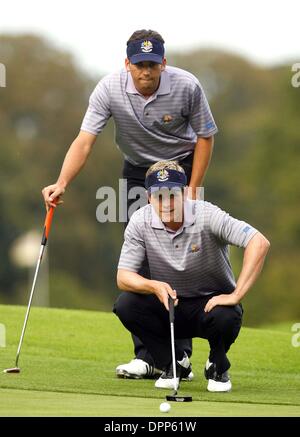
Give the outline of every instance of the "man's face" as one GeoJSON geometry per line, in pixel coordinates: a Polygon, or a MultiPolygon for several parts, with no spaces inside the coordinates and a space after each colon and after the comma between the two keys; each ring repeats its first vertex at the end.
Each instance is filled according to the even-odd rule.
{"type": "Polygon", "coordinates": [[[170,189],[168,188],[163,188],[157,191],[152,192],[149,198],[151,204],[154,208],[157,214],[160,218],[163,223],[182,223],[183,219],[184,190],[179,187],[170,189]]]}
{"type": "Polygon", "coordinates": [[[150,95],[154,93],[157,89],[159,85],[160,78],[161,72],[165,69],[166,61],[164,58],[162,65],[154,62],[148,61],[140,62],[136,64],[133,64],[126,58],[125,63],[127,71],[130,71],[134,84],[136,88],[141,94],[146,95],[150,95]]]}

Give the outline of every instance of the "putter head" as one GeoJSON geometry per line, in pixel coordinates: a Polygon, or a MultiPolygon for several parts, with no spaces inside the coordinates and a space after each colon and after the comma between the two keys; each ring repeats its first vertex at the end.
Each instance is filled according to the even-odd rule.
{"type": "Polygon", "coordinates": [[[192,402],[192,396],[183,396],[181,395],[173,394],[171,395],[167,395],[166,398],[167,401],[176,402],[192,402]]]}
{"type": "Polygon", "coordinates": [[[6,369],[2,372],[7,373],[20,373],[21,369],[17,367],[15,367],[13,368],[6,369]]]}
{"type": "Polygon", "coordinates": [[[192,396],[186,396],[178,395],[177,392],[178,387],[176,390],[175,389],[171,395],[166,395],[166,399],[167,401],[176,402],[192,402],[192,396]]]}

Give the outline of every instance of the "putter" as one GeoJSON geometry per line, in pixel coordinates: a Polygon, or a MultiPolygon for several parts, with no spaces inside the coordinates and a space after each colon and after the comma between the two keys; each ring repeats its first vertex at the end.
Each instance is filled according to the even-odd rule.
{"type": "Polygon", "coordinates": [[[178,388],[179,390],[179,385],[177,385],[176,368],[175,342],[174,329],[174,321],[175,317],[174,310],[174,301],[169,295],[169,318],[170,322],[171,342],[172,361],[173,373],[173,379],[174,391],[172,395],[168,395],[166,396],[166,400],[170,401],[179,402],[191,402],[192,400],[192,396],[182,396],[177,394],[178,388]]]}
{"type": "Polygon", "coordinates": [[[43,234],[42,238],[40,251],[36,268],[32,286],[28,305],[25,317],[21,335],[17,351],[16,359],[15,363],[15,367],[3,370],[4,373],[20,373],[21,369],[18,367],[18,363],[21,349],[26,328],[29,316],[32,301],[36,283],[41,262],[48,238],[51,226],[54,211],[54,207],[50,207],[46,215],[43,234]]]}

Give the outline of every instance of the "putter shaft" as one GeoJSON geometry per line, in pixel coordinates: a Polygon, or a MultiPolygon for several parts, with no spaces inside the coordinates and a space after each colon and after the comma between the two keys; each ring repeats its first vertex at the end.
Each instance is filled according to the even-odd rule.
{"type": "Polygon", "coordinates": [[[171,395],[167,395],[166,398],[167,401],[184,402],[191,402],[193,397],[189,396],[179,396],[177,395],[177,391],[179,386],[179,382],[177,385],[176,364],[175,345],[174,322],[175,318],[174,305],[174,301],[169,295],[169,317],[170,325],[171,343],[172,363],[173,371],[173,375],[174,393],[171,395]]]}
{"type": "Polygon", "coordinates": [[[173,376],[174,394],[177,394],[177,389],[178,389],[177,385],[176,368],[176,364],[175,345],[174,324],[175,317],[174,306],[174,300],[173,300],[170,295],[168,300],[169,306],[169,317],[170,325],[171,345],[172,360],[173,376]]]}
{"type": "Polygon", "coordinates": [[[17,369],[22,344],[27,324],[31,307],[31,305],[33,297],[37,279],[38,274],[43,255],[45,249],[45,245],[42,244],[40,250],[39,256],[36,268],[33,282],[32,286],[28,305],[24,321],[21,335],[17,351],[15,366],[17,369]]]}
{"type": "Polygon", "coordinates": [[[12,368],[4,370],[5,373],[19,373],[20,369],[18,366],[19,358],[22,345],[29,316],[32,301],[39,271],[44,252],[47,242],[51,227],[54,211],[54,207],[51,207],[47,212],[45,220],[43,234],[42,238],[40,251],[36,267],[32,286],[28,305],[19,342],[17,351],[15,364],[15,368],[12,368]]]}
{"type": "Polygon", "coordinates": [[[171,335],[171,339],[172,357],[173,377],[173,381],[175,394],[177,394],[177,389],[178,389],[177,385],[176,366],[175,348],[174,331],[174,324],[172,321],[170,324],[171,335]]]}

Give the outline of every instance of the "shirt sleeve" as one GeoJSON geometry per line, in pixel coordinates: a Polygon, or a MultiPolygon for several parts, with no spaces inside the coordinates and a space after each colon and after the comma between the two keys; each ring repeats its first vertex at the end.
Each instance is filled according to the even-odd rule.
{"type": "Polygon", "coordinates": [[[145,257],[145,245],[143,237],[137,226],[131,218],[131,219],[125,231],[124,236],[124,242],[122,247],[118,265],[118,269],[123,269],[128,270],[134,272],[138,272],[141,267],[145,257]]]}
{"type": "Polygon", "coordinates": [[[103,130],[108,121],[111,116],[110,106],[109,91],[107,81],[103,78],[98,84],[91,95],[89,101],[89,105],[85,115],[81,126],[81,130],[97,135],[103,130]]]}
{"type": "Polygon", "coordinates": [[[216,206],[212,205],[212,210],[210,216],[210,228],[213,234],[223,243],[245,248],[249,242],[258,231],[250,225],[244,221],[242,221],[232,217],[227,213],[216,206]]]}
{"type": "Polygon", "coordinates": [[[189,121],[194,131],[198,137],[209,137],[213,135],[218,132],[218,129],[215,122],[210,109],[207,99],[203,90],[199,82],[194,85],[193,91],[191,97],[190,112],[189,121]]]}

